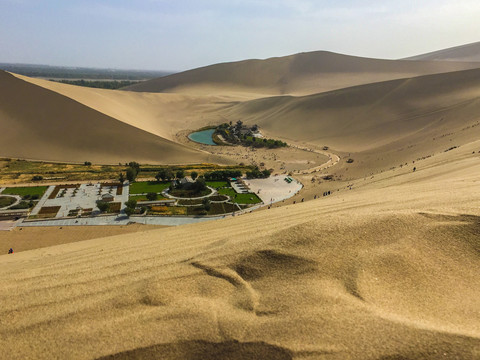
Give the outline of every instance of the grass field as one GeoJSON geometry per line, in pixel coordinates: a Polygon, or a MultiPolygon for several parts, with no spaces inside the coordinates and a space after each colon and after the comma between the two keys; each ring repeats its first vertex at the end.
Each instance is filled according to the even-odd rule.
{"type": "Polygon", "coordinates": [[[38,195],[39,199],[44,194],[48,187],[46,186],[37,186],[33,187],[17,187],[7,188],[2,192],[3,194],[14,195],[19,195],[23,197],[28,195],[32,196],[34,195],[38,195]]]}
{"type": "Polygon", "coordinates": [[[228,182],[224,181],[207,181],[206,184],[208,186],[217,189],[224,187],[230,187],[230,184],[228,182]]]}
{"type": "Polygon", "coordinates": [[[231,188],[227,188],[219,189],[218,192],[220,194],[230,196],[232,198],[237,194],[235,190],[234,189],[230,187],[231,188]]]}
{"type": "Polygon", "coordinates": [[[170,186],[172,182],[162,182],[148,181],[146,182],[136,182],[131,184],[130,187],[130,194],[134,194],[155,193],[159,193],[170,186]]]}
{"type": "Polygon", "coordinates": [[[258,197],[256,194],[252,193],[242,194],[236,193],[236,191],[232,188],[228,188],[224,189],[220,189],[218,190],[219,194],[227,195],[231,197],[232,202],[240,204],[255,204],[263,202],[258,197]]]}
{"type": "Polygon", "coordinates": [[[233,198],[232,199],[233,202],[240,204],[257,204],[262,202],[258,196],[256,194],[252,193],[249,193],[245,194],[237,194],[237,196],[233,198]]]}

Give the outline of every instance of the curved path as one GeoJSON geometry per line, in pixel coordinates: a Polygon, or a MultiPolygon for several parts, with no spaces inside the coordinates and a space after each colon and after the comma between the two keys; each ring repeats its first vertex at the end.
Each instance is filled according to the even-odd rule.
{"type": "Polygon", "coordinates": [[[200,197],[189,198],[183,197],[176,197],[172,195],[169,194],[167,190],[162,191],[162,195],[163,195],[168,198],[172,199],[181,200],[194,200],[201,199],[213,196],[217,194],[217,190],[214,189],[214,188],[207,186],[207,188],[211,190],[211,193],[208,194],[200,197]]]}
{"type": "Polygon", "coordinates": [[[3,194],[0,193],[0,197],[11,197],[16,199],[17,200],[13,203],[5,207],[0,208],[0,210],[6,210],[15,205],[19,204],[22,199],[21,196],[17,195],[3,194]]]}
{"type": "Polygon", "coordinates": [[[289,145],[290,146],[297,149],[315,153],[323,155],[328,157],[329,159],[328,161],[318,166],[305,170],[296,171],[292,174],[296,175],[304,175],[314,173],[331,167],[335,165],[340,161],[340,157],[333,153],[323,150],[318,150],[306,147],[295,145],[289,145]]]}

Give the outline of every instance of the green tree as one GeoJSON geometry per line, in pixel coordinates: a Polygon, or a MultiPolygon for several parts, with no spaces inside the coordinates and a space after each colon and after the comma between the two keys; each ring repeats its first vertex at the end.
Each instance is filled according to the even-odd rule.
{"type": "Polygon", "coordinates": [[[125,180],[125,177],[123,173],[120,173],[119,176],[118,180],[123,184],[125,180]]]}
{"type": "Polygon", "coordinates": [[[192,185],[192,189],[196,192],[199,193],[202,191],[206,190],[207,186],[206,185],[205,179],[203,177],[199,177],[192,185]]]}
{"type": "Polygon", "coordinates": [[[173,177],[173,173],[170,169],[166,168],[167,169],[162,169],[157,173],[158,174],[154,177],[158,180],[156,181],[160,181],[160,179],[164,181],[171,180],[174,176],[173,177]]]}
{"type": "Polygon", "coordinates": [[[126,177],[129,182],[134,182],[137,176],[137,172],[134,168],[130,167],[126,169],[126,177]]]}
{"type": "Polygon", "coordinates": [[[134,214],[135,210],[135,208],[133,208],[127,207],[126,209],[125,207],[125,211],[124,209],[126,215],[129,217],[133,214],[134,214]]]}
{"type": "Polygon", "coordinates": [[[204,198],[202,201],[202,205],[205,211],[206,210],[207,212],[210,211],[211,207],[211,203],[209,199],[208,198],[204,198]]]}
{"type": "Polygon", "coordinates": [[[155,176],[155,178],[159,183],[160,181],[161,180],[165,180],[166,178],[166,171],[165,169],[161,169],[155,176]]]}
{"type": "Polygon", "coordinates": [[[149,192],[151,193],[147,193],[146,197],[149,201],[153,201],[157,200],[158,196],[157,193],[153,192],[149,192]]]}
{"type": "Polygon", "coordinates": [[[107,211],[109,207],[109,203],[102,201],[97,201],[97,207],[99,208],[100,212],[102,212],[103,213],[107,211]]]}
{"type": "Polygon", "coordinates": [[[137,174],[140,170],[140,166],[139,163],[132,161],[134,162],[129,162],[128,165],[129,167],[134,168],[137,172],[137,174]]]}
{"type": "Polygon", "coordinates": [[[264,178],[268,178],[271,174],[271,171],[266,169],[262,171],[262,174],[264,178]]]}
{"type": "Polygon", "coordinates": [[[180,169],[181,170],[177,170],[176,174],[176,178],[179,179],[183,178],[184,176],[185,178],[185,174],[184,170],[180,169]]]}
{"type": "Polygon", "coordinates": [[[126,208],[131,208],[135,209],[136,205],[137,205],[137,201],[133,199],[131,199],[124,203],[128,207],[126,208]]]}
{"type": "Polygon", "coordinates": [[[198,177],[198,173],[196,171],[192,171],[191,174],[191,178],[194,180],[198,177]]]}

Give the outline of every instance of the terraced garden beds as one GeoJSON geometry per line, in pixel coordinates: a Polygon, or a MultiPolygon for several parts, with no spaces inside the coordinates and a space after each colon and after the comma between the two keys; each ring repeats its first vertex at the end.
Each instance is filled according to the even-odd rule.
{"type": "Polygon", "coordinates": [[[57,214],[61,207],[62,206],[47,206],[41,208],[38,214],[39,217],[44,218],[52,218],[56,217],[57,214]]]}

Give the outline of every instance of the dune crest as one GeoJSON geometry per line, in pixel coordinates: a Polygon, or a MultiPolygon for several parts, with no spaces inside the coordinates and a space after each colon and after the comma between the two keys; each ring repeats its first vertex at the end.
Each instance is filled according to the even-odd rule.
{"type": "Polygon", "coordinates": [[[480,42],[477,42],[468,44],[440,50],[424,54],[414,56],[403,59],[406,60],[410,60],[433,61],[452,61],[459,62],[457,61],[474,62],[480,62],[480,42]]]}
{"type": "Polygon", "coordinates": [[[236,62],[216,64],[155,79],[126,87],[125,90],[141,92],[167,92],[191,94],[210,94],[243,93],[258,97],[288,94],[302,96],[353,86],[375,82],[469,69],[480,67],[478,63],[457,62],[438,62],[391,60],[372,59],[338,54],[325,51],[317,51],[261,60],[247,60],[236,62]]]}

